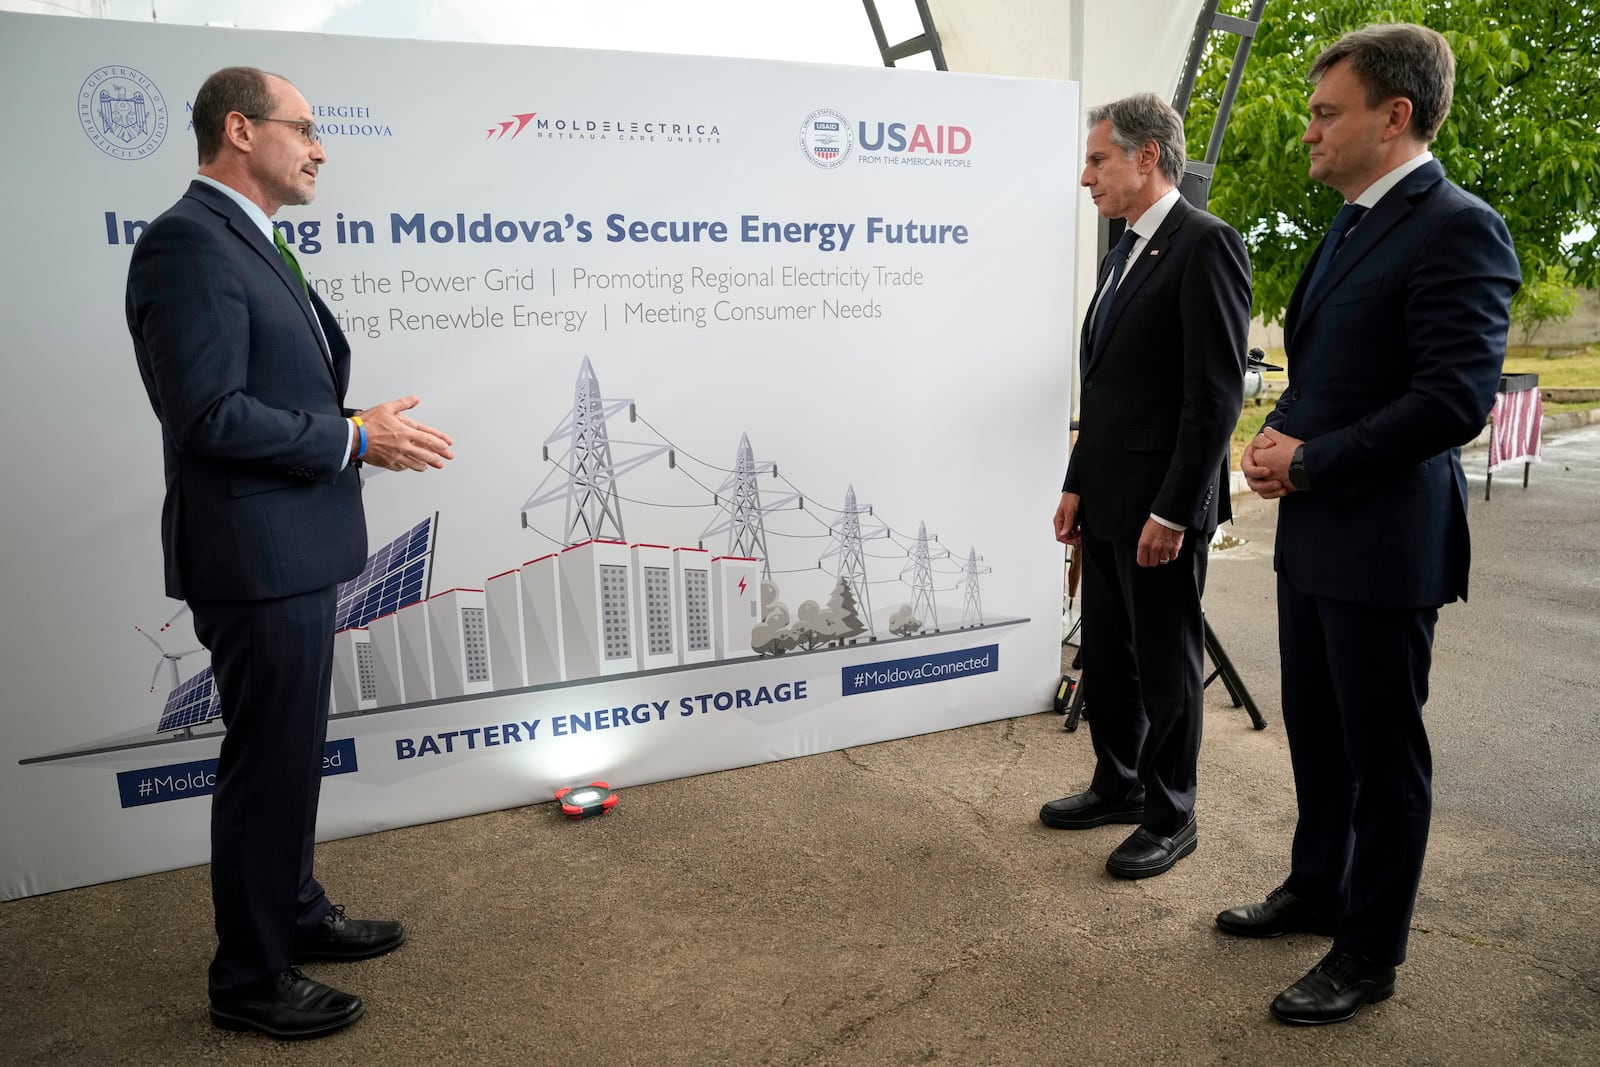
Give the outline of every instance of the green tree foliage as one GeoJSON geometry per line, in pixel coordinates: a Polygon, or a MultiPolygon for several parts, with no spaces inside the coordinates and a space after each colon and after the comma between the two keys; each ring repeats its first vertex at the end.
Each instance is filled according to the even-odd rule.
{"type": "MultiPolygon", "coordinates": [[[[1600,285],[1600,240],[1595,236],[1600,169],[1600,10],[1597,0],[1345,0],[1268,0],[1223,142],[1209,207],[1245,235],[1254,270],[1255,312],[1269,322],[1281,320],[1297,276],[1340,204],[1338,194],[1309,180],[1306,148],[1301,144],[1311,87],[1305,75],[1316,55],[1345,32],[1373,22],[1413,22],[1435,28],[1449,40],[1458,60],[1453,108],[1432,148],[1451,178],[1486,201],[1507,219],[1526,279],[1536,280],[1560,270],[1580,287],[1600,285]],[[1587,236],[1564,246],[1575,232],[1587,236]]],[[[1186,119],[1192,155],[1204,151],[1225,84],[1237,38],[1214,33],[1186,119]]],[[[1223,0],[1222,12],[1247,16],[1249,0],[1223,0]]]]}
{"type": "Polygon", "coordinates": [[[1512,321],[1520,331],[1522,344],[1529,347],[1544,326],[1571,317],[1576,307],[1579,292],[1570,283],[1570,272],[1564,267],[1547,267],[1543,275],[1526,277],[1512,303],[1512,321]]]}

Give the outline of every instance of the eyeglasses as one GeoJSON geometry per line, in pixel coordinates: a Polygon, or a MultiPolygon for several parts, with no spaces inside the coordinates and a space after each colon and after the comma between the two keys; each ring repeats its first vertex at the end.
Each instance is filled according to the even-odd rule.
{"type": "Polygon", "coordinates": [[[276,118],[264,116],[249,116],[251,122],[270,121],[290,125],[296,128],[301,135],[306,138],[308,143],[315,144],[320,141],[320,133],[315,121],[276,118]]]}

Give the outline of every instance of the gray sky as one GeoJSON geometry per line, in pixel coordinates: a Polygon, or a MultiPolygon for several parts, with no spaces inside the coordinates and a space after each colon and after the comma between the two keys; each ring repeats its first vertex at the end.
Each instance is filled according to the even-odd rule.
{"type": "MultiPolygon", "coordinates": [[[[881,63],[862,0],[483,0],[104,0],[110,18],[150,21],[153,8],[159,22],[196,25],[219,23],[244,28],[423,39],[683,53],[876,66],[881,63]]],[[[911,37],[919,30],[911,0],[878,0],[891,43],[911,37]]],[[[925,54],[902,65],[930,67],[925,54]]]]}

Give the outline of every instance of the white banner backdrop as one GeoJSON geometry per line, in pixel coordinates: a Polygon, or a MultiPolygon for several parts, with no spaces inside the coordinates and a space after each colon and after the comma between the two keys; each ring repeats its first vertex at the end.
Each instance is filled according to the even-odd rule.
{"type": "Polygon", "coordinates": [[[244,62],[288,75],[311,101],[329,153],[315,204],[279,212],[306,272],[344,322],[355,349],[352,405],[418,393],[417,417],[454,435],[458,460],[439,473],[373,476],[364,490],[372,552],[427,521],[427,603],[340,635],[344,688],[330,726],[319,836],[330,838],[550,799],[556,787],[600,778],[620,787],[1039,711],[1047,705],[1058,666],[1061,554],[1048,532],[1067,445],[1078,98],[1072,83],[653,55],[354,39],[0,15],[3,94],[28,115],[27,152],[0,175],[8,216],[3,329],[12,458],[4,473],[8,604],[0,619],[8,760],[0,761],[0,893],[9,898],[204,861],[218,721],[163,726],[171,690],[206,681],[188,617],[161,592],[159,436],[134,366],[121,303],[130,242],[183,192],[196,167],[188,114],[194,91],[215,67],[244,62]],[[582,548],[565,487],[583,463],[566,432],[578,407],[607,415],[611,466],[588,467],[589,481],[615,473],[611,514],[582,548]]]}

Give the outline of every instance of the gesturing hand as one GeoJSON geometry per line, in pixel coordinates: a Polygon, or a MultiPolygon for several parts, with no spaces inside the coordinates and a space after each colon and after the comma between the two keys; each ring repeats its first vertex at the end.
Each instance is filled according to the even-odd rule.
{"type": "Polygon", "coordinates": [[[445,462],[454,458],[451,438],[442,432],[417,422],[402,413],[418,406],[419,398],[414,395],[395,399],[358,413],[368,438],[364,462],[386,469],[423,471],[429,467],[442,468],[445,462]]]}

